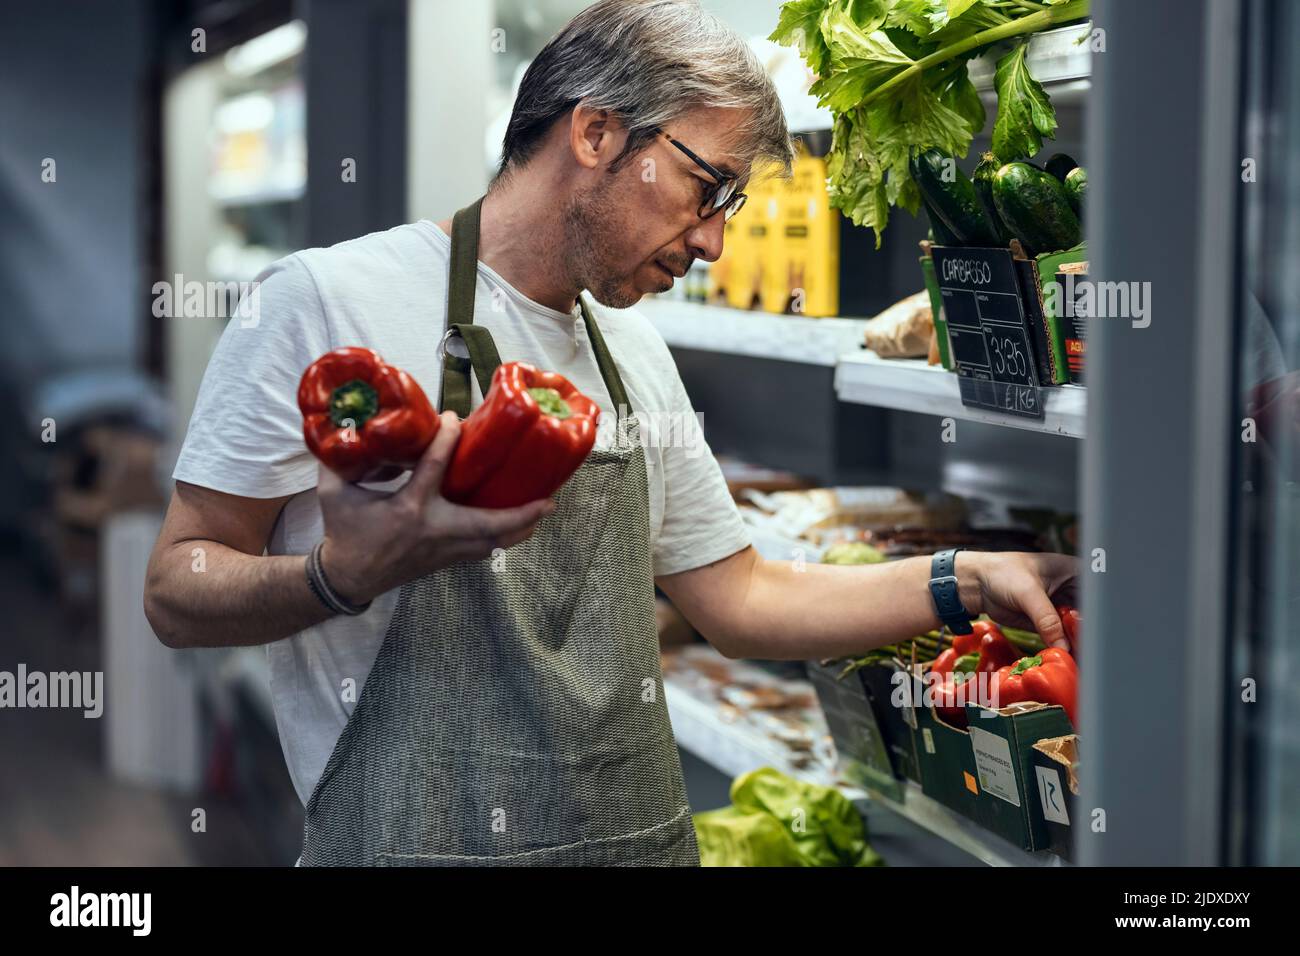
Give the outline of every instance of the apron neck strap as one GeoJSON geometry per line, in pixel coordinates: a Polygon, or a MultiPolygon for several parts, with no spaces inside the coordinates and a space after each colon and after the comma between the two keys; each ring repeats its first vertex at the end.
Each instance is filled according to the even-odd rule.
{"type": "Polygon", "coordinates": [[[617,367],[584,297],[579,293],[578,300],[597,364],[610,396],[616,416],[620,418],[631,415],[632,409],[617,367]]]}
{"type": "MultiPolygon", "coordinates": [[[[472,394],[470,375],[471,368],[484,395],[488,392],[493,374],[501,361],[490,332],[486,328],[473,325],[476,288],[482,197],[454,215],[452,224],[447,326],[443,340],[443,371],[439,410],[453,410],[463,419],[470,415],[472,394]],[[445,347],[446,341],[452,334],[458,334],[465,342],[469,355],[468,359],[452,355],[445,347]]],[[[618,417],[631,414],[631,406],[616,364],[584,298],[579,293],[578,301],[596,362],[618,417]]]]}

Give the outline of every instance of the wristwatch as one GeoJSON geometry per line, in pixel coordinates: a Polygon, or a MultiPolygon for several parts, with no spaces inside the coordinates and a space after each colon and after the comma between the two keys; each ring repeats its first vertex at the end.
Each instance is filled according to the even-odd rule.
{"type": "Polygon", "coordinates": [[[957,579],[955,575],[955,555],[961,548],[954,548],[935,553],[932,559],[929,587],[938,617],[954,634],[968,634],[973,632],[970,623],[972,616],[961,602],[957,579]]]}

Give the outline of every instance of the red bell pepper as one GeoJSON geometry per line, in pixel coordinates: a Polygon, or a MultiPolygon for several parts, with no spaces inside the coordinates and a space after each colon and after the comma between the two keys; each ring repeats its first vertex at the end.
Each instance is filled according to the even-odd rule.
{"type": "Polygon", "coordinates": [[[968,725],[968,719],[965,711],[964,704],[958,704],[956,700],[957,684],[950,673],[936,680],[933,687],[934,705],[937,712],[944,721],[953,726],[964,730],[968,725]]]}
{"type": "Polygon", "coordinates": [[[1076,608],[1066,605],[1056,605],[1056,610],[1061,620],[1066,637],[1069,642],[1071,649],[1077,651],[1077,643],[1081,630],[1081,620],[1079,612],[1076,608]]]}
{"type": "Polygon", "coordinates": [[[939,654],[931,665],[930,672],[938,674],[952,674],[957,660],[961,656],[955,648],[948,648],[939,654]]]}
{"type": "Polygon", "coordinates": [[[366,348],[348,347],[331,351],[310,365],[300,381],[297,398],[304,420],[304,439],[311,452],[347,482],[386,481],[415,466],[437,431],[440,420],[422,389],[407,372],[385,363],[377,353],[366,348]]]}
{"type": "Polygon", "coordinates": [[[988,673],[984,677],[972,671],[957,671],[949,672],[935,671],[932,665],[929,678],[931,698],[940,717],[954,726],[963,728],[967,726],[965,703],[988,705],[992,702],[996,678],[996,674],[988,673]]]}
{"type": "MultiPolygon", "coordinates": [[[[968,725],[964,706],[965,702],[979,703],[977,663],[979,658],[974,654],[960,655],[956,648],[948,648],[939,655],[929,668],[935,709],[945,721],[955,726],[964,728],[968,725]],[[958,688],[968,684],[966,688],[959,697],[958,688]]],[[[987,680],[990,687],[993,678],[991,673],[987,680]]]]}
{"type": "Polygon", "coordinates": [[[971,623],[973,633],[964,635],[954,635],[952,645],[958,657],[973,654],[979,654],[978,664],[974,670],[978,673],[993,673],[1002,667],[1013,663],[1022,657],[1021,653],[1005,636],[995,622],[988,620],[978,620],[971,623]]]}
{"type": "Polygon", "coordinates": [[[482,404],[464,421],[458,443],[442,485],[442,496],[453,502],[476,507],[511,508],[555,493],[588,455],[595,441],[600,410],[596,403],[579,392],[565,377],[520,362],[499,365],[482,404]]]}
{"type": "Polygon", "coordinates": [[[1076,713],[1078,672],[1076,663],[1069,653],[1059,648],[1048,648],[1030,657],[1023,658],[1015,664],[1001,668],[996,675],[995,689],[999,707],[1020,702],[1035,702],[1063,706],[1072,724],[1077,727],[1076,713]]]}

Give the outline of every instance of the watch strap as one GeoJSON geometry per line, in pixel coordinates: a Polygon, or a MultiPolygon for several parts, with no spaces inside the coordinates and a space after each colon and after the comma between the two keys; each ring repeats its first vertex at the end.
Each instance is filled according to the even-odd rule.
{"type": "Polygon", "coordinates": [[[938,617],[954,634],[967,634],[972,632],[970,621],[972,617],[961,601],[958,583],[955,573],[955,556],[960,547],[936,552],[932,559],[929,587],[938,617]]]}

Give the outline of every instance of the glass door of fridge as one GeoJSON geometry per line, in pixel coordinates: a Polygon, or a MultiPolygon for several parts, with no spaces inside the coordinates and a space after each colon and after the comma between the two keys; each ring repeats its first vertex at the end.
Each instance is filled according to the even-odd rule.
{"type": "Polygon", "coordinates": [[[1300,143],[1300,64],[1293,54],[1300,45],[1300,5],[1284,0],[1255,0],[1245,5],[1242,34],[1244,74],[1239,268],[1241,272],[1235,361],[1241,440],[1236,444],[1234,497],[1232,659],[1239,702],[1228,708],[1230,757],[1227,769],[1230,823],[1226,851],[1229,861],[1262,865],[1300,864],[1300,505],[1300,235],[1300,179],[1296,159],[1300,143]]]}

